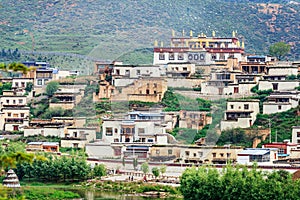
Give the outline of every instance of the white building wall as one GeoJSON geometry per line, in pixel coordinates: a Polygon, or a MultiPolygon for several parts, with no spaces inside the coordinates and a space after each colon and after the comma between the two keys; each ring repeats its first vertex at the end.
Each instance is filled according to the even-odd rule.
{"type": "Polygon", "coordinates": [[[300,82],[298,81],[276,81],[260,80],[258,86],[258,90],[267,90],[272,89],[273,91],[273,87],[272,83],[278,84],[278,90],[275,91],[280,91],[295,90],[295,87],[298,87],[300,84],[300,82]]]}
{"type": "Polygon", "coordinates": [[[113,148],[109,145],[94,143],[92,144],[87,144],[86,146],[86,150],[85,150],[89,158],[101,158],[114,157],[114,152],[113,148]]]}
{"type": "Polygon", "coordinates": [[[263,103],[263,114],[271,114],[275,113],[282,112],[286,111],[292,108],[292,105],[290,103],[286,104],[275,103],[273,104],[269,103],[265,103],[264,105],[263,103]]]}
{"type": "Polygon", "coordinates": [[[292,127],[292,143],[295,144],[300,144],[300,126],[296,126],[292,127]],[[299,136],[298,138],[298,134],[299,132],[299,136]]]}
{"type": "Polygon", "coordinates": [[[296,67],[273,67],[269,68],[268,76],[269,75],[297,75],[298,73],[298,68],[296,67]]]}
{"type": "Polygon", "coordinates": [[[251,122],[253,124],[255,120],[254,120],[251,118],[238,118],[238,120],[236,121],[228,121],[222,120],[221,123],[221,129],[222,131],[227,129],[240,128],[245,128],[250,127],[251,122]]]}
{"type": "Polygon", "coordinates": [[[49,136],[53,136],[63,138],[64,136],[64,129],[63,127],[55,128],[49,128],[45,127],[47,128],[24,128],[24,137],[32,136],[37,135],[42,135],[46,137],[49,136]]]}

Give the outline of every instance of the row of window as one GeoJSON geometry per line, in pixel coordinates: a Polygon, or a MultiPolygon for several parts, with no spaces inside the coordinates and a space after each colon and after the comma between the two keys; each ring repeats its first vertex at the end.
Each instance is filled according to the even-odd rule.
{"type": "MultiPolygon", "coordinates": [[[[11,114],[13,113],[9,112],[7,114],[8,117],[14,116],[12,117],[18,118],[19,116],[19,114],[17,113],[11,114]]],[[[25,117],[25,113],[20,113],[20,117],[25,117]]]]}
{"type": "MultiPolygon", "coordinates": [[[[17,102],[17,100],[13,100],[11,101],[8,99],[7,98],[5,102],[7,103],[5,104],[10,104],[12,101],[12,103],[14,106],[17,102]]],[[[23,104],[24,100],[23,102],[23,99],[18,99],[18,102],[19,104],[23,104]]]]}
{"type": "MultiPolygon", "coordinates": [[[[197,54],[190,54],[188,58],[190,60],[204,60],[205,58],[205,57],[202,53],[200,56],[197,54]]],[[[166,54],[164,53],[160,53],[159,56],[159,60],[166,60],[166,54]]],[[[169,53],[168,60],[175,60],[175,54],[173,53],[169,53]]],[[[181,53],[177,55],[177,60],[184,60],[184,55],[185,54],[181,53]]],[[[224,53],[220,53],[219,55],[219,59],[218,60],[225,60],[226,58],[224,53]]],[[[211,60],[217,60],[217,55],[218,54],[211,54],[211,60]]],[[[228,57],[234,57],[234,54],[232,53],[228,55],[230,56],[228,57]]]]}
{"type": "MultiPolygon", "coordinates": [[[[114,132],[114,134],[117,134],[118,133],[118,129],[116,128],[113,129],[112,127],[106,127],[106,136],[112,136],[114,132]]],[[[135,128],[121,128],[121,134],[134,134],[135,132],[135,128]]],[[[138,128],[138,134],[145,134],[145,128],[138,128]]]]}
{"type": "MultiPolygon", "coordinates": [[[[249,104],[244,104],[244,110],[249,110],[249,104]]],[[[231,110],[234,109],[234,105],[230,105],[230,108],[231,110]]],[[[241,109],[241,106],[239,106],[238,109],[241,109]]]]}

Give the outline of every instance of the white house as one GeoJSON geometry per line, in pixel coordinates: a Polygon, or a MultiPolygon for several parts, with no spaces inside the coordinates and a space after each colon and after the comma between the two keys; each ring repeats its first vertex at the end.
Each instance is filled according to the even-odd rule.
{"type": "Polygon", "coordinates": [[[256,116],[259,112],[259,100],[249,100],[244,99],[240,100],[228,100],[227,103],[227,110],[225,111],[224,118],[221,122],[221,130],[236,128],[240,127],[241,128],[246,128],[252,126],[256,119],[256,116]]]}
{"type": "Polygon", "coordinates": [[[300,92],[292,91],[289,91],[285,92],[276,92],[269,95],[271,96],[268,96],[266,101],[263,104],[263,114],[270,114],[279,112],[283,112],[296,107],[299,105],[300,97],[300,92]]]}
{"type": "Polygon", "coordinates": [[[259,165],[266,165],[273,164],[273,161],[278,160],[278,149],[274,148],[247,148],[237,154],[237,162],[238,164],[251,165],[254,163],[256,163],[259,165]]]}
{"type": "Polygon", "coordinates": [[[61,147],[81,148],[84,148],[87,143],[88,145],[88,143],[96,140],[96,128],[75,127],[74,127],[67,127],[67,130],[64,137],[61,140],[61,147]]]}
{"type": "Polygon", "coordinates": [[[300,147],[300,126],[293,126],[292,129],[292,143],[297,144],[298,144],[298,147],[300,147]]]}

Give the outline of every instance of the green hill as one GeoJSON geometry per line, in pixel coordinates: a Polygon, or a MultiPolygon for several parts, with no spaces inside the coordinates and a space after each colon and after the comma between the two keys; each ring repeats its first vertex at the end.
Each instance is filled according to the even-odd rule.
{"type": "Polygon", "coordinates": [[[217,36],[230,36],[233,30],[238,30],[238,37],[245,39],[246,50],[250,53],[263,54],[267,53],[270,44],[280,41],[289,42],[292,46],[291,59],[300,59],[300,36],[299,32],[300,10],[300,1],[249,1],[233,0],[229,1],[221,0],[178,0],[174,1],[162,0],[151,1],[143,0],[120,0],[116,1],[98,0],[81,1],[57,0],[34,1],[17,0],[13,1],[3,0],[0,3],[0,26],[1,48],[31,51],[50,51],[72,53],[84,55],[99,59],[121,60],[124,54],[128,63],[129,61],[128,55],[134,55],[137,49],[140,58],[144,53],[146,58],[141,58],[142,62],[152,62],[148,59],[150,51],[141,51],[141,49],[148,49],[153,47],[154,40],[162,40],[167,45],[173,28],[179,35],[184,29],[187,34],[191,29],[197,34],[203,32],[209,36],[214,29],[217,36]],[[272,4],[272,2],[284,2],[281,4],[272,4]]]}

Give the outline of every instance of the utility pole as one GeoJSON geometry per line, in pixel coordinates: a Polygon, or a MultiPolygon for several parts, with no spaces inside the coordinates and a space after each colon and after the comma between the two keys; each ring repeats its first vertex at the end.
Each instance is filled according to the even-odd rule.
{"type": "Polygon", "coordinates": [[[271,142],[271,119],[269,119],[269,134],[270,132],[269,139],[270,144],[271,142]]]}

